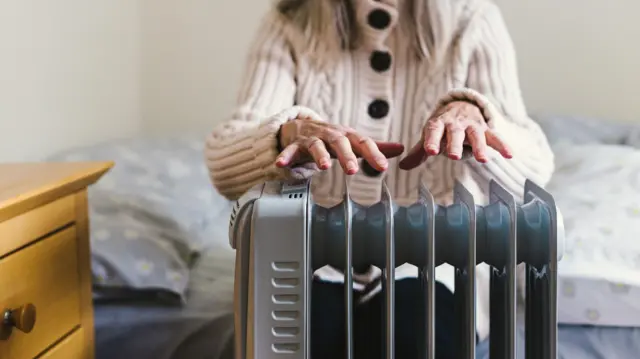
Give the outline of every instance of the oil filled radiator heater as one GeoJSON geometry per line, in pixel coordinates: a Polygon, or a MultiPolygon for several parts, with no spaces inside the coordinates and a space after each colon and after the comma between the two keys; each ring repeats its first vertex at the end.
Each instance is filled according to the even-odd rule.
{"type": "Polygon", "coordinates": [[[412,264],[421,269],[425,293],[426,359],[435,359],[435,268],[445,262],[455,267],[455,303],[459,306],[455,320],[460,345],[455,359],[473,359],[476,353],[475,290],[476,265],[483,262],[491,267],[490,296],[490,359],[516,359],[517,264],[526,263],[525,348],[526,359],[557,359],[557,263],[561,258],[564,239],[562,220],[551,195],[530,181],[525,184],[524,203],[516,204],[515,197],[496,182],[490,182],[490,205],[477,206],[471,193],[460,183],[455,185],[454,203],[449,206],[437,205],[428,189],[421,187],[419,201],[407,207],[396,206],[392,201],[387,187],[383,183],[381,202],[365,207],[352,202],[347,192],[341,204],[325,209],[313,202],[308,181],[293,183],[269,182],[256,186],[238,201],[231,215],[230,242],[236,253],[235,282],[235,359],[310,359],[310,318],[312,274],[316,269],[330,265],[345,272],[346,333],[347,349],[344,357],[351,359],[353,351],[353,289],[352,271],[343,269],[374,265],[382,270],[386,309],[386,359],[394,359],[394,281],[388,270],[404,263],[412,264]]]}

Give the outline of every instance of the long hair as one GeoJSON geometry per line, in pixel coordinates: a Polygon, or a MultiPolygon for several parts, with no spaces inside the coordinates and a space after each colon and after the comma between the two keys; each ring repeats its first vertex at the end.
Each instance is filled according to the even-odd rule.
{"type": "MultiPolygon", "coordinates": [[[[356,22],[353,0],[278,0],[277,7],[278,12],[291,22],[302,37],[305,50],[319,54],[331,54],[342,50],[355,49],[360,43],[360,36],[356,22]]],[[[459,5],[460,1],[448,0],[404,0],[399,10],[401,19],[410,19],[410,21],[403,21],[398,24],[413,38],[412,45],[417,56],[422,59],[427,59],[436,64],[440,63],[447,55],[446,53],[451,43],[456,22],[452,17],[454,13],[452,8],[459,5]]]]}

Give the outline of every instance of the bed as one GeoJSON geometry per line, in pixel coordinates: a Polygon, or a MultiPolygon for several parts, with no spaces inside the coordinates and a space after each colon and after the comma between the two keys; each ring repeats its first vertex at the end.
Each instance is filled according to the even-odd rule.
{"type": "Polygon", "coordinates": [[[232,333],[233,273],[234,253],[228,244],[228,221],[232,204],[212,190],[202,159],[202,136],[196,133],[163,138],[136,138],[69,150],[51,157],[50,161],[81,161],[107,159],[116,161],[116,166],[89,190],[90,205],[97,359],[128,358],[219,358],[232,333]]]}
{"type": "MultiPolygon", "coordinates": [[[[234,252],[228,247],[227,221],[232,205],[212,189],[202,161],[202,134],[185,134],[159,138],[139,138],[112,142],[66,151],[48,159],[54,161],[116,160],[117,166],[90,190],[91,224],[97,358],[195,358],[232,359],[228,344],[233,332],[233,272],[234,252]]],[[[640,247],[631,240],[639,236],[634,204],[640,200],[640,128],[580,118],[539,116],[539,120],[556,149],[558,172],[549,186],[563,212],[567,227],[567,259],[560,268],[559,331],[559,349],[561,358],[634,358],[640,350],[640,247]],[[593,223],[607,223],[607,228],[593,228],[593,223]],[[621,181],[612,181],[610,175],[615,175],[621,181]],[[604,221],[615,213],[617,219],[604,221]],[[589,182],[579,180],[589,174],[589,182]]],[[[488,342],[482,342],[478,348],[478,358],[488,358],[488,342]]]]}

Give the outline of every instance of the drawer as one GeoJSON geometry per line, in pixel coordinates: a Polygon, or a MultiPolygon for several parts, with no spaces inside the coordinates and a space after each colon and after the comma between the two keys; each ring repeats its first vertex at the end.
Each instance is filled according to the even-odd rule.
{"type": "Polygon", "coordinates": [[[82,359],[92,357],[84,352],[84,336],[83,329],[80,328],[64,339],[58,344],[37,359],[82,359]]]}
{"type": "Polygon", "coordinates": [[[24,308],[25,304],[31,304],[35,307],[36,321],[31,332],[25,333],[14,327],[2,326],[0,332],[0,358],[21,359],[32,359],[78,326],[80,322],[80,297],[78,256],[76,228],[73,226],[54,234],[0,260],[0,310],[24,308]]]}
{"type": "Polygon", "coordinates": [[[13,251],[74,221],[75,217],[75,202],[76,196],[71,195],[59,199],[42,206],[34,209],[0,223],[0,257],[1,257],[13,251]]]}

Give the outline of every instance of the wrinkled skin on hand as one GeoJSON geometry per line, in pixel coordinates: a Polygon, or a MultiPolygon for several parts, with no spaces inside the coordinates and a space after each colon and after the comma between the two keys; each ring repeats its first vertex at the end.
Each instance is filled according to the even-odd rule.
{"type": "Polygon", "coordinates": [[[398,143],[384,142],[379,142],[359,134],[353,129],[339,125],[329,123],[309,117],[301,117],[287,122],[281,126],[279,142],[283,149],[276,161],[277,167],[286,167],[314,161],[320,170],[325,170],[331,167],[331,158],[337,158],[345,173],[349,175],[355,174],[359,169],[357,158],[361,157],[369,163],[372,167],[381,172],[388,169],[388,159],[401,155],[404,151],[404,146],[398,143]]]}
{"type": "Polygon", "coordinates": [[[451,160],[460,160],[463,156],[464,147],[470,148],[476,160],[485,164],[489,158],[487,152],[489,147],[494,149],[507,159],[512,157],[511,150],[503,140],[490,128],[480,110],[476,105],[465,101],[455,101],[444,106],[427,121],[423,129],[421,138],[400,162],[399,167],[405,170],[409,170],[419,166],[427,160],[429,156],[439,155],[444,151],[451,160]]]}

